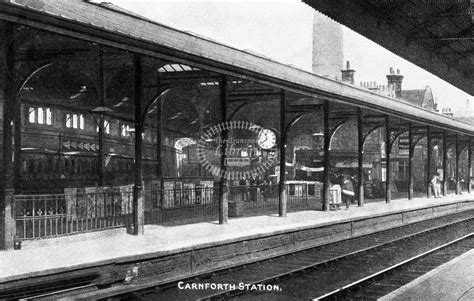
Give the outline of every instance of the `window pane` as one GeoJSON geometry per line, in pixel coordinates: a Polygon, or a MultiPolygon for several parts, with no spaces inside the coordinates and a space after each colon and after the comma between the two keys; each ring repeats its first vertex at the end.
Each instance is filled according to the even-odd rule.
{"type": "Polygon", "coordinates": [[[43,108],[39,108],[37,109],[38,113],[38,123],[40,124],[44,124],[44,112],[43,108]]]}
{"type": "Polygon", "coordinates": [[[127,131],[125,125],[122,125],[121,128],[121,135],[122,137],[126,137],[127,131]]]}
{"type": "Polygon", "coordinates": [[[71,114],[66,114],[66,127],[70,128],[72,124],[72,120],[71,122],[72,117],[71,114]]]}
{"type": "Polygon", "coordinates": [[[110,128],[109,124],[110,125],[109,121],[105,120],[104,121],[104,131],[106,134],[110,134],[110,128]]]}
{"type": "Polygon", "coordinates": [[[80,114],[79,117],[79,127],[82,131],[84,128],[84,118],[82,114],[80,114]]]}
{"type": "Polygon", "coordinates": [[[76,114],[72,114],[72,127],[74,128],[78,128],[78,115],[76,114]]]}
{"type": "Polygon", "coordinates": [[[51,125],[52,123],[52,113],[50,108],[46,108],[46,124],[51,125]]]}
{"type": "Polygon", "coordinates": [[[29,108],[29,122],[31,123],[35,123],[35,110],[36,112],[35,108],[29,108]]]}

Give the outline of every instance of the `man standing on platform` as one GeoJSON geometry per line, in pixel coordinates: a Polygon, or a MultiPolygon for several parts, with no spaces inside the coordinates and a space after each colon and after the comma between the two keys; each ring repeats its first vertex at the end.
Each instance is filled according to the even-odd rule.
{"type": "Polygon", "coordinates": [[[342,177],[341,175],[341,188],[342,188],[341,192],[342,202],[346,204],[346,208],[349,209],[349,205],[352,201],[355,195],[354,191],[354,187],[351,181],[347,175],[343,175],[342,177]]]}
{"type": "Polygon", "coordinates": [[[436,198],[441,198],[441,185],[440,181],[439,174],[434,174],[431,180],[432,189],[433,189],[435,199],[436,198]]]}

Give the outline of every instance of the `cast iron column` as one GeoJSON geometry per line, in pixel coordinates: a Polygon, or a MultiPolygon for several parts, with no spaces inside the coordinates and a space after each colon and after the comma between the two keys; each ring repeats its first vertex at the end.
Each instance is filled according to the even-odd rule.
{"type": "Polygon", "coordinates": [[[456,157],[455,162],[455,193],[456,195],[460,194],[460,187],[459,168],[459,159],[460,155],[459,148],[459,136],[460,135],[456,134],[455,143],[455,153],[456,157]]]}
{"type": "MultiPolygon", "coordinates": [[[[104,174],[105,167],[104,164],[104,120],[103,113],[100,113],[98,124],[98,139],[99,149],[98,154],[99,158],[98,173],[99,173],[98,178],[98,186],[103,186],[104,174]]],[[[103,61],[104,51],[102,47],[103,46],[99,46],[99,60],[98,64],[99,70],[99,107],[104,107],[105,103],[105,94],[104,71],[104,65],[103,61]]]]}
{"type": "Polygon", "coordinates": [[[144,235],[144,202],[143,197],[142,174],[142,131],[143,125],[141,104],[142,96],[141,90],[142,88],[142,69],[141,58],[139,54],[134,54],[134,94],[135,116],[134,120],[135,134],[135,168],[133,194],[133,235],[144,235]]]}
{"type": "Polygon", "coordinates": [[[447,141],[446,132],[443,132],[443,175],[442,174],[443,182],[443,196],[446,196],[447,194],[447,187],[448,189],[447,180],[447,141]]]}
{"type": "Polygon", "coordinates": [[[280,142],[280,170],[279,193],[279,217],[286,217],[287,213],[287,197],[285,179],[286,181],[286,146],[285,148],[286,140],[286,122],[285,115],[286,105],[285,92],[282,88],[280,96],[280,131],[281,135],[280,142]]]}
{"type": "MultiPolygon", "coordinates": [[[[156,171],[157,178],[160,182],[159,189],[160,189],[159,193],[160,199],[160,206],[162,206],[164,191],[163,193],[164,186],[162,161],[163,163],[162,154],[162,110],[166,95],[164,95],[156,102],[156,112],[157,116],[156,120],[157,124],[156,135],[157,135],[156,142],[157,140],[156,151],[157,149],[156,158],[157,162],[156,171]]],[[[159,89],[161,89],[161,82],[159,78],[157,79],[159,89]]]]}
{"type": "Polygon", "coordinates": [[[323,124],[324,122],[324,160],[323,183],[323,192],[322,199],[323,197],[322,208],[323,211],[329,211],[330,207],[329,184],[330,186],[329,179],[330,157],[329,147],[330,145],[330,138],[329,120],[330,106],[328,101],[325,101],[323,109],[324,111],[323,124]]]}
{"type": "Polygon", "coordinates": [[[413,165],[414,146],[413,143],[413,129],[412,122],[409,122],[409,146],[408,175],[408,198],[409,200],[413,199],[413,171],[412,173],[413,165]]]}
{"type": "Polygon", "coordinates": [[[15,89],[14,52],[13,23],[0,22],[0,32],[2,40],[0,51],[0,89],[3,89],[4,93],[3,120],[3,135],[2,178],[4,185],[4,192],[0,200],[0,230],[0,249],[13,249],[16,230],[14,217],[15,211],[14,186],[15,180],[15,175],[13,163],[13,125],[14,121],[15,89]]]}
{"type": "Polygon", "coordinates": [[[391,146],[390,130],[389,123],[389,117],[387,116],[385,120],[386,134],[385,132],[386,150],[386,203],[390,203],[391,201],[391,186],[390,188],[391,178],[390,160],[391,146]]]}
{"type": "Polygon", "coordinates": [[[363,153],[364,139],[363,134],[362,113],[360,107],[358,110],[358,206],[363,206],[364,204],[364,193],[363,162],[363,153]]]}
{"type": "Polygon", "coordinates": [[[471,146],[472,140],[470,136],[468,143],[468,164],[467,177],[466,182],[467,180],[467,187],[468,193],[471,193],[472,188],[471,187],[471,178],[472,160],[472,150],[471,146]]]}
{"type": "Polygon", "coordinates": [[[431,129],[428,125],[427,130],[427,158],[426,177],[426,193],[428,199],[432,196],[431,193],[431,158],[432,146],[431,133],[431,129]]]}
{"type": "MultiPolygon", "coordinates": [[[[226,149],[227,145],[226,141],[228,138],[228,132],[225,128],[221,133],[222,134],[221,145],[220,170],[219,193],[219,224],[228,224],[228,193],[229,189],[228,184],[228,180],[225,175],[226,169],[225,161],[226,157],[226,149]]],[[[221,122],[227,122],[227,76],[222,74],[220,85],[221,116],[221,122]]]]}

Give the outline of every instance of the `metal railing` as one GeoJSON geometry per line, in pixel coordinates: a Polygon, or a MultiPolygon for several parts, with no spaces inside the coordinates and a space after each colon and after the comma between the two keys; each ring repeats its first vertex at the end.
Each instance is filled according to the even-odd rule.
{"type": "Polygon", "coordinates": [[[47,238],[67,235],[77,233],[89,232],[125,226],[131,222],[132,206],[132,192],[128,191],[124,192],[92,192],[88,193],[75,191],[77,193],[53,194],[27,195],[16,195],[16,214],[15,218],[17,239],[21,240],[47,238]]]}
{"type": "MultiPolygon", "coordinates": [[[[67,188],[64,193],[28,195],[15,195],[16,207],[16,214],[15,218],[17,239],[22,240],[48,238],[80,233],[89,232],[132,225],[132,213],[133,193],[131,187],[94,188],[67,188]]],[[[145,223],[150,224],[177,223],[190,223],[218,219],[219,197],[219,186],[213,187],[201,187],[144,191],[145,211],[145,223]]],[[[277,213],[279,204],[278,185],[250,185],[246,186],[229,186],[228,195],[229,203],[238,203],[243,210],[238,216],[244,216],[273,213],[277,213]]],[[[321,196],[320,186],[316,183],[292,183],[287,185],[287,207],[289,211],[316,209],[320,208],[321,196]]]]}
{"type": "MultiPolygon", "coordinates": [[[[178,189],[145,191],[146,206],[145,219],[147,224],[174,223],[189,223],[198,222],[211,219],[217,219],[218,215],[219,201],[219,187],[212,187],[210,188],[190,188],[178,189]]],[[[244,216],[273,213],[278,212],[279,200],[278,185],[270,184],[265,185],[230,186],[228,192],[228,201],[230,205],[238,203],[242,210],[238,216],[244,216]]],[[[305,210],[309,209],[314,210],[322,207],[321,200],[321,191],[320,184],[316,183],[293,183],[287,185],[287,209],[290,211],[305,210]]]]}
{"type": "Polygon", "coordinates": [[[145,211],[145,222],[149,224],[164,223],[181,223],[184,221],[188,223],[201,221],[216,218],[218,214],[218,199],[219,191],[218,187],[199,187],[195,188],[170,189],[160,190],[145,191],[144,196],[148,205],[145,211]]]}

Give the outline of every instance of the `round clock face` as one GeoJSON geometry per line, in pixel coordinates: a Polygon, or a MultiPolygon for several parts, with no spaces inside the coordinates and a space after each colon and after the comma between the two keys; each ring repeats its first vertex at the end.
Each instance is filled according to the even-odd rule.
{"type": "Polygon", "coordinates": [[[273,130],[269,129],[262,129],[258,135],[257,140],[258,145],[263,149],[269,149],[273,148],[276,144],[276,134],[273,130]]]}

